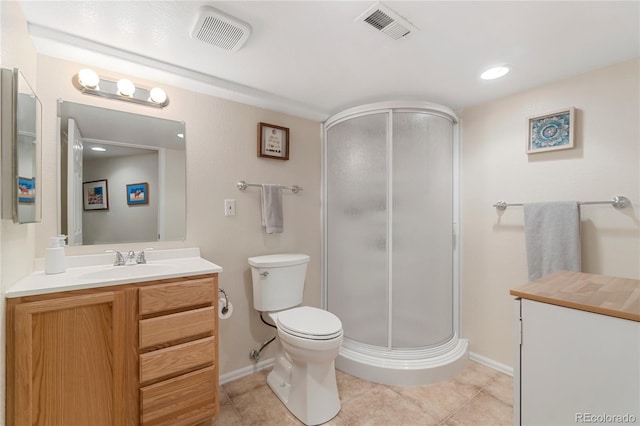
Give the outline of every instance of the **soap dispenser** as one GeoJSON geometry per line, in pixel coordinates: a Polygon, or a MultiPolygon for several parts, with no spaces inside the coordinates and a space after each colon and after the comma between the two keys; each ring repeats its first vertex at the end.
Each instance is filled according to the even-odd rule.
{"type": "Polygon", "coordinates": [[[66,268],[66,261],[64,248],[66,235],[58,235],[50,238],[50,247],[46,249],[45,260],[45,274],[56,274],[65,272],[66,268]]]}

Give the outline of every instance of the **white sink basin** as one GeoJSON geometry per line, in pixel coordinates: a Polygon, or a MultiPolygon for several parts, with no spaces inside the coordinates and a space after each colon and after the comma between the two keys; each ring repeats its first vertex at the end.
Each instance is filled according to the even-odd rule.
{"type": "Polygon", "coordinates": [[[157,275],[162,275],[170,273],[176,268],[176,265],[166,263],[164,264],[144,264],[125,266],[112,266],[107,268],[78,275],[78,278],[83,279],[102,279],[107,280],[114,279],[133,278],[157,275]]]}

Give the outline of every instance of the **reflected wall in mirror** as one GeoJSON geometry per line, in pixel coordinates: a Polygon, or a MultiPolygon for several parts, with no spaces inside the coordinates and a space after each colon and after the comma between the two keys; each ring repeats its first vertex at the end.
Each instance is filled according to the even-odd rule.
{"type": "Polygon", "coordinates": [[[42,196],[38,173],[41,159],[41,124],[42,106],[34,91],[18,69],[0,69],[0,97],[2,104],[1,130],[2,148],[2,219],[11,219],[17,223],[32,223],[41,221],[41,204],[42,196]]]}
{"type": "Polygon", "coordinates": [[[184,240],[186,230],[186,143],[184,122],[169,120],[59,100],[58,105],[58,121],[60,143],[59,158],[60,181],[59,200],[60,233],[68,236],[68,245],[82,245],[184,240]],[[147,183],[146,203],[128,203],[127,185],[142,183],[147,183]],[[92,208],[92,203],[96,203],[105,208],[92,208]],[[89,182],[101,184],[82,185],[89,182]]]}

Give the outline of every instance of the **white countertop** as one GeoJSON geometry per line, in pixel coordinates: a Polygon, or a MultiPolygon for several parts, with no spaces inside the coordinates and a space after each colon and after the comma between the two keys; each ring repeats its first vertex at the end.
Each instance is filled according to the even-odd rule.
{"type": "MultiPolygon", "coordinates": [[[[115,254],[106,254],[75,256],[66,256],[67,268],[64,273],[56,274],[45,274],[43,270],[38,270],[19,281],[7,290],[5,297],[10,298],[108,286],[173,278],[223,272],[221,267],[200,257],[200,252],[198,248],[155,250],[146,252],[147,265],[113,266],[115,254]]],[[[36,267],[44,265],[44,260],[36,259],[36,267]]]]}

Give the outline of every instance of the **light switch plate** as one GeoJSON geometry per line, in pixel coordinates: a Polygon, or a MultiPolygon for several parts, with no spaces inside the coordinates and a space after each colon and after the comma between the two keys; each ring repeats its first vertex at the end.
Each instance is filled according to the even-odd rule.
{"type": "Polygon", "coordinates": [[[225,199],[224,204],[225,202],[225,216],[235,216],[236,214],[236,208],[235,199],[225,199]]]}

